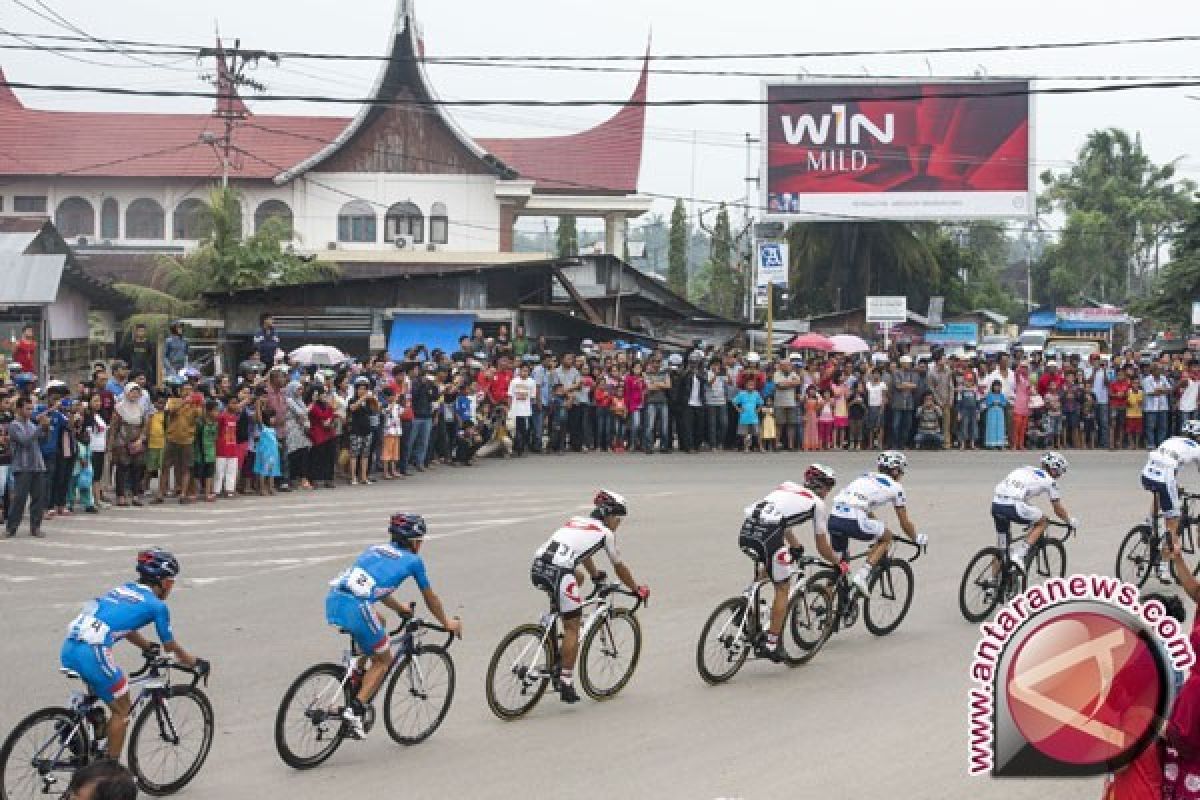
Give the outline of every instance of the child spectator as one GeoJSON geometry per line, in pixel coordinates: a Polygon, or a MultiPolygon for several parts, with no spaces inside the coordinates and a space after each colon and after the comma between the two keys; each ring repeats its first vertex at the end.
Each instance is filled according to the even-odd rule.
{"type": "Polygon", "coordinates": [[[820,404],[820,411],[818,419],[819,443],[821,450],[827,450],[832,448],[834,440],[834,430],[835,422],[834,405],[830,389],[825,389],[821,391],[820,404]]]}
{"type": "Polygon", "coordinates": [[[777,435],[777,429],[775,417],[775,410],[773,404],[773,399],[769,399],[762,410],[762,444],[765,451],[772,452],[775,450],[777,435]]]}
{"type": "MultiPolygon", "coordinates": [[[[384,439],[380,457],[382,463],[385,479],[393,479],[399,477],[398,463],[400,459],[400,445],[402,434],[402,408],[395,398],[395,393],[390,387],[383,390],[384,401],[382,412],[384,427],[383,431],[384,439]]],[[[455,401],[456,411],[461,394],[455,401]]]]}
{"type": "Polygon", "coordinates": [[[865,391],[863,385],[859,384],[852,389],[848,406],[849,422],[847,449],[858,450],[862,447],[864,422],[867,411],[865,391]]]}
{"type": "Polygon", "coordinates": [[[984,399],[983,406],[985,410],[985,448],[1000,450],[1006,446],[1005,409],[1008,403],[1003,393],[1001,380],[993,380],[990,390],[984,399]]]}
{"type": "Polygon", "coordinates": [[[752,445],[761,451],[759,416],[758,411],[764,401],[757,390],[757,380],[752,377],[747,379],[745,386],[735,397],[733,403],[739,414],[738,427],[738,433],[742,438],[743,452],[749,452],[752,445]]]}
{"type": "Polygon", "coordinates": [[[218,497],[233,497],[236,492],[239,460],[238,431],[238,423],[241,413],[241,407],[237,398],[231,398],[224,409],[217,416],[216,469],[213,491],[218,497]]]}
{"type": "Polygon", "coordinates": [[[75,417],[77,449],[77,455],[73,466],[68,495],[68,507],[74,514],[77,503],[82,506],[87,513],[98,513],[93,493],[94,473],[91,456],[91,436],[84,426],[82,417],[75,417]]]}
{"type": "Polygon", "coordinates": [[[193,476],[195,493],[193,499],[202,494],[205,502],[213,502],[217,498],[213,492],[213,482],[217,453],[218,418],[219,404],[216,400],[209,400],[204,403],[204,414],[196,425],[196,437],[193,447],[194,453],[193,476]]]}
{"type": "Polygon", "coordinates": [[[1050,437],[1050,447],[1063,448],[1063,412],[1058,391],[1052,391],[1045,396],[1046,408],[1045,418],[1046,422],[1046,430],[1050,437]]]}
{"type": "Polygon", "coordinates": [[[1144,393],[1141,388],[1136,382],[1132,382],[1126,394],[1126,421],[1125,430],[1131,446],[1135,449],[1140,448],[1143,429],[1143,413],[1144,393]]]}
{"type": "Polygon", "coordinates": [[[626,438],[625,427],[627,415],[627,408],[625,403],[623,382],[618,382],[613,389],[614,393],[611,398],[610,409],[613,432],[613,452],[622,453],[626,452],[625,442],[626,438]]]}
{"type": "Polygon", "coordinates": [[[1087,392],[1081,410],[1082,446],[1088,449],[1094,449],[1096,442],[1097,426],[1095,396],[1092,392],[1087,392]]]}
{"type": "Polygon", "coordinates": [[[259,495],[275,495],[274,480],[281,475],[278,438],[274,428],[275,414],[273,409],[264,406],[260,413],[261,426],[255,449],[254,474],[259,478],[259,495]]]}
{"type": "Polygon", "coordinates": [[[550,429],[550,446],[552,450],[560,455],[564,452],[568,419],[569,400],[566,393],[566,387],[562,384],[558,384],[554,388],[550,403],[549,415],[550,429]]]}
{"type": "Polygon", "coordinates": [[[803,429],[804,450],[809,451],[820,450],[821,442],[818,418],[820,411],[821,403],[816,387],[810,384],[806,390],[804,406],[805,410],[803,429]]]}

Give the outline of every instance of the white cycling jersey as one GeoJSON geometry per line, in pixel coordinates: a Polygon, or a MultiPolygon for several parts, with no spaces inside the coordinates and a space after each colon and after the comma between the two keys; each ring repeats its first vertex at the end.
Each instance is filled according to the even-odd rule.
{"type": "Polygon", "coordinates": [[[878,471],[860,476],[847,485],[835,498],[832,505],[832,515],[841,517],[854,518],[865,515],[882,505],[891,505],[897,508],[906,507],[906,497],[902,484],[878,471]]]}
{"type": "MultiPolygon", "coordinates": [[[[786,480],[759,502],[767,504],[760,513],[767,514],[778,514],[787,528],[809,520],[813,521],[816,535],[828,536],[827,522],[828,514],[824,501],[814,492],[800,484],[786,480]]],[[[745,515],[750,517],[759,503],[744,508],[745,515]]]]}
{"type": "Polygon", "coordinates": [[[552,537],[535,552],[535,559],[548,560],[557,567],[573,570],[584,560],[604,548],[614,565],[620,563],[621,559],[613,531],[606,527],[601,521],[588,517],[577,517],[568,520],[566,524],[555,532],[552,537]]]}
{"type": "Polygon", "coordinates": [[[1021,505],[1041,495],[1047,495],[1052,502],[1057,502],[1061,497],[1056,481],[1050,474],[1043,469],[1031,466],[1024,466],[1013,470],[1005,479],[995,486],[992,502],[1001,505],[1021,505]]]}
{"type": "Polygon", "coordinates": [[[1169,476],[1174,477],[1179,469],[1190,463],[1200,464],[1200,445],[1189,437],[1174,436],[1169,438],[1149,454],[1142,476],[1161,482],[1169,476]]]}

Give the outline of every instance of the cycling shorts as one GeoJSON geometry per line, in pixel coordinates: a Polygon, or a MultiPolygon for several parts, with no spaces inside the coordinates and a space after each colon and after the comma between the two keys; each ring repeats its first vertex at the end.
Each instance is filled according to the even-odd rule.
{"type": "Polygon", "coordinates": [[[1144,489],[1153,493],[1157,496],[1160,510],[1164,517],[1168,519],[1181,517],[1181,508],[1179,494],[1174,471],[1162,471],[1160,480],[1149,476],[1144,471],[1141,477],[1141,482],[1144,489]]]}
{"type": "Polygon", "coordinates": [[[786,542],[783,524],[763,522],[750,517],[743,522],[738,541],[739,547],[748,557],[767,568],[771,580],[777,584],[789,579],[793,571],[793,560],[786,542]]]}
{"type": "Polygon", "coordinates": [[[841,516],[834,514],[829,517],[828,524],[832,546],[835,552],[845,555],[849,550],[849,539],[874,542],[880,538],[886,530],[882,521],[872,518],[864,511],[859,510],[854,512],[853,516],[841,516]]]}
{"type": "Polygon", "coordinates": [[[1031,525],[1042,519],[1044,514],[1040,508],[1015,499],[1011,504],[992,502],[991,512],[997,535],[997,546],[1003,548],[1007,546],[1012,523],[1017,523],[1021,525],[1031,525]]]}
{"type": "Polygon", "coordinates": [[[375,655],[388,649],[389,637],[379,617],[368,602],[349,593],[334,589],[327,594],[326,607],[326,618],[328,623],[350,634],[356,647],[362,654],[375,655]]]}
{"type": "Polygon", "coordinates": [[[125,674],[113,659],[111,649],[103,645],[93,645],[74,639],[68,639],[64,642],[60,655],[61,666],[80,675],[90,691],[105,703],[112,703],[114,699],[124,696],[128,693],[128,684],[125,674]]]}
{"type": "Polygon", "coordinates": [[[553,610],[568,616],[578,611],[582,605],[581,593],[576,573],[573,569],[556,565],[539,557],[534,560],[531,569],[531,581],[535,587],[543,590],[549,595],[553,610]]]}

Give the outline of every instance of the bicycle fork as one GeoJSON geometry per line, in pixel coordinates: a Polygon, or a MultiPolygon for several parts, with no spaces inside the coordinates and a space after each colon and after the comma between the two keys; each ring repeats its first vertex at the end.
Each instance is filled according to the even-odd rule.
{"type": "Polygon", "coordinates": [[[542,637],[535,643],[532,642],[522,650],[512,664],[511,670],[522,682],[522,695],[535,685],[548,679],[557,682],[557,666],[558,656],[556,642],[550,638],[555,629],[557,617],[554,613],[546,613],[541,618],[542,637]],[[549,663],[539,667],[537,663],[538,655],[544,651],[548,640],[552,643],[553,664],[549,663]]]}

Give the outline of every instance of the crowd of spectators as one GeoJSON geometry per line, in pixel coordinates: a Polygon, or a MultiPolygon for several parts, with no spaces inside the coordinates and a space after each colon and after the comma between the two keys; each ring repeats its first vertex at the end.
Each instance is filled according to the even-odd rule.
{"type": "Polygon", "coordinates": [[[183,504],[278,492],[323,490],[400,479],[439,465],[469,466],[479,457],[571,452],[656,453],[716,451],[773,452],[897,448],[1152,448],[1197,414],[1200,380],[1197,360],[1176,356],[1144,364],[1131,352],[1054,361],[1035,354],[958,357],[937,351],[920,358],[902,348],[851,355],[808,352],[768,354],[704,347],[673,353],[584,340],[576,352],[559,352],[522,331],[464,335],[453,353],[416,345],[396,361],[385,355],[321,366],[287,362],[269,315],[248,353],[233,372],[206,376],[190,365],[183,329],[173,326],[160,361],[144,330],[136,330],[117,360],[95,364],[90,378],[73,387],[55,379],[40,387],[20,360],[0,374],[0,474],[7,533],[14,536],[28,505],[32,534],[40,537],[44,519],[172,500],[183,504]]]}

